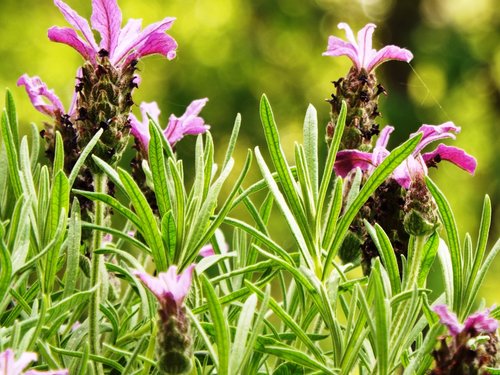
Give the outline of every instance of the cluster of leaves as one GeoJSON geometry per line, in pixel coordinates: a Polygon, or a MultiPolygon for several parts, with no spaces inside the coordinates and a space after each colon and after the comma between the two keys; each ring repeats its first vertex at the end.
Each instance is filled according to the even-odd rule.
{"type": "Polygon", "coordinates": [[[433,303],[447,303],[462,319],[470,313],[487,270],[500,248],[500,242],[485,256],[492,209],[486,197],[476,247],[468,234],[461,244],[452,211],[445,197],[431,180],[426,181],[440,211],[446,241],[435,234],[426,239],[412,238],[401,272],[389,238],[380,225],[366,226],[381,256],[373,262],[370,276],[359,277],[353,264],[338,264],[336,255],[356,214],[377,188],[418,145],[419,134],[393,150],[358,191],[352,189],[343,208],[343,181],[332,172],[345,121],[345,106],[341,112],[326,162],[318,151],[318,126],[315,108],[309,106],[304,123],[304,143],[295,145],[295,165],[290,165],[284,155],[271,107],[265,95],[261,100],[260,113],[271,161],[266,163],[259,149],[249,151],[241,173],[223,200],[219,193],[233,167],[232,155],[240,126],[240,117],[236,119],[225,157],[220,165],[214,162],[214,146],[210,133],[197,137],[193,182],[184,181],[184,165],[165,140],[157,124],[150,122],[149,161],[142,164],[149,186],[154,192],[159,211],[155,212],[127,169],[115,168],[91,154],[102,132],[95,135],[68,176],[63,171],[64,152],[61,137],[57,135],[54,165],[42,165],[39,160],[40,140],[36,126],[32,127],[31,147],[26,136],[19,140],[17,118],[13,97],[8,92],[1,120],[0,189],[0,348],[39,352],[41,368],[68,368],[71,374],[105,373],[140,374],[158,373],[155,356],[157,302],[133,274],[133,270],[153,269],[164,271],[172,264],[182,269],[198,260],[192,290],[186,302],[194,345],[194,374],[328,374],[358,372],[362,374],[424,374],[431,365],[433,348],[442,329],[430,307],[433,303]],[[116,187],[116,195],[71,189],[79,170],[89,156],[116,187]],[[105,258],[100,285],[92,287],[87,248],[82,241],[82,229],[110,233],[115,240],[94,251],[105,258]],[[82,221],[78,199],[81,195],[109,208],[114,215],[123,219],[110,226],[82,221]],[[100,292],[97,334],[102,347],[98,355],[89,348],[91,301],[98,287],[100,292]],[[436,257],[439,261],[445,292],[433,300],[425,282],[436,257]],[[290,232],[290,238],[271,238],[271,210],[278,209],[290,232]],[[244,181],[255,155],[263,179],[244,188],[244,181]],[[229,215],[239,204],[245,206],[253,223],[229,215]],[[210,241],[216,254],[199,260],[199,250],[210,241]],[[233,241],[227,246],[220,226],[233,241]],[[257,202],[255,192],[266,192],[264,199],[257,202]]]}

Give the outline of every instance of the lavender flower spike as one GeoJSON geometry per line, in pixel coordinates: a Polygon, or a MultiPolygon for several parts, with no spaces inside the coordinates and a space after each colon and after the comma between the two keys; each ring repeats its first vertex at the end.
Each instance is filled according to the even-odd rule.
{"type": "Polygon", "coordinates": [[[409,50],[392,45],[386,46],[378,51],[372,48],[372,36],[375,29],[376,25],[369,23],[358,32],[356,41],[352,30],[347,23],[339,23],[337,28],[345,30],[347,42],[335,36],[329,36],[327,51],[322,54],[325,56],[347,56],[354,64],[358,71],[364,69],[369,73],[382,63],[389,60],[396,60],[409,62],[414,57],[409,50]]]}
{"type": "MultiPolygon", "coordinates": [[[[210,126],[205,124],[203,118],[198,116],[208,100],[208,98],[204,98],[193,101],[188,107],[183,115],[178,118],[172,114],[169,119],[169,123],[163,133],[168,142],[173,146],[187,134],[192,135],[202,134],[208,130],[210,126]]],[[[135,115],[131,114],[130,117],[131,132],[139,142],[143,149],[147,152],[150,138],[149,129],[149,120],[148,116],[158,123],[160,111],[156,102],[147,103],[143,102],[140,106],[143,121],[139,121],[135,115]]]]}
{"type": "Polygon", "coordinates": [[[176,18],[168,17],[147,27],[141,31],[141,20],[130,19],[125,26],[121,29],[122,14],[116,0],[92,0],[93,12],[90,20],[91,24],[65,3],[61,0],[54,0],[54,4],[58,7],[66,20],[73,28],[53,26],[48,31],[48,36],[51,41],[67,44],[76,50],[87,60],[96,65],[98,56],[108,56],[112,65],[118,68],[128,66],[132,61],[151,54],[160,54],[165,56],[170,60],[175,57],[177,44],[173,38],[165,33],[171,26],[176,18]],[[97,45],[92,29],[96,30],[101,35],[101,41],[97,45]]]}
{"type": "Polygon", "coordinates": [[[182,274],[178,275],[176,266],[170,266],[167,272],[162,272],[156,277],[151,276],[145,272],[139,271],[135,271],[134,273],[157,298],[162,306],[170,303],[174,301],[177,307],[181,306],[189,290],[192,280],[192,275],[195,265],[191,264],[182,274]]]}
{"type": "Polygon", "coordinates": [[[39,371],[33,370],[23,371],[30,363],[37,360],[37,353],[28,352],[22,353],[19,358],[15,360],[14,352],[12,349],[8,349],[1,353],[0,354],[0,374],[5,375],[68,375],[68,370],[64,369],[65,370],[39,371]]]}

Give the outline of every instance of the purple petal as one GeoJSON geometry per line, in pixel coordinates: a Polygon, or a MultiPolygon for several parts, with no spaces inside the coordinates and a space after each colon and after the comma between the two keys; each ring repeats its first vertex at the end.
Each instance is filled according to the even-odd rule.
{"type": "Polygon", "coordinates": [[[157,298],[161,303],[164,299],[165,293],[169,292],[165,288],[163,282],[157,278],[152,276],[145,272],[135,270],[133,274],[139,278],[143,283],[157,298]]]}
{"type": "Polygon", "coordinates": [[[473,175],[477,166],[477,162],[475,158],[467,153],[463,150],[459,148],[443,144],[439,144],[437,148],[433,151],[422,155],[425,162],[432,165],[442,160],[446,160],[454,164],[460,168],[468,172],[473,175]]]}
{"type": "Polygon", "coordinates": [[[394,127],[387,125],[389,126],[386,126],[382,129],[376,142],[376,147],[380,147],[387,148],[388,142],[389,142],[390,134],[394,131],[394,127]]]}
{"type": "Polygon", "coordinates": [[[0,370],[5,374],[11,374],[13,373],[13,369],[15,365],[15,358],[14,353],[12,349],[6,349],[4,352],[0,353],[0,370]]]}
{"type": "Polygon", "coordinates": [[[30,77],[26,74],[24,74],[18,79],[17,84],[19,86],[24,86],[34,107],[40,112],[52,117],[55,118],[63,114],[64,110],[63,106],[60,100],[53,90],[49,90],[46,85],[38,76],[30,77]]]}
{"type": "MultiPolygon", "coordinates": [[[[11,368],[11,374],[21,374],[21,371],[27,367],[32,362],[37,360],[37,354],[32,352],[25,352],[20,355],[18,359],[14,362],[14,364],[11,368]]],[[[7,374],[10,374],[10,372],[6,371],[7,374]]]]}
{"type": "Polygon", "coordinates": [[[188,293],[192,282],[192,277],[195,266],[195,264],[191,264],[180,276],[178,280],[177,289],[176,287],[176,292],[174,295],[176,298],[176,302],[181,303],[184,299],[188,293]]]}
{"type": "Polygon", "coordinates": [[[477,312],[469,316],[465,321],[465,330],[469,331],[473,330],[480,333],[493,333],[497,331],[498,325],[498,321],[495,319],[489,316],[490,310],[491,309],[487,309],[483,312],[477,312]]]}
{"type": "Polygon", "coordinates": [[[422,125],[416,132],[411,134],[410,137],[415,136],[418,132],[423,134],[421,141],[413,152],[413,155],[417,155],[419,153],[428,145],[433,142],[437,140],[448,138],[456,139],[454,133],[460,133],[460,127],[455,126],[453,122],[449,121],[440,125],[422,125]]]}
{"type": "Polygon", "coordinates": [[[352,169],[359,168],[365,171],[373,166],[371,153],[363,152],[356,150],[342,150],[337,153],[336,160],[334,166],[334,170],[337,176],[346,177],[352,169]]]}
{"type": "Polygon", "coordinates": [[[116,57],[127,43],[131,40],[135,39],[139,34],[141,30],[142,20],[140,19],[129,19],[123,29],[120,31],[117,48],[113,51],[110,52],[110,61],[117,61],[116,57]]]}
{"type": "Polygon", "coordinates": [[[177,44],[175,40],[170,36],[164,33],[152,33],[142,45],[138,46],[134,52],[127,57],[124,63],[124,66],[128,65],[132,60],[136,59],[153,54],[159,54],[163,55],[167,57],[167,59],[172,60],[176,55],[177,44]]]}
{"type": "Polygon", "coordinates": [[[357,51],[357,46],[358,48],[357,42],[354,36],[354,34],[352,30],[348,24],[344,22],[342,22],[337,25],[337,26],[339,29],[343,29],[345,31],[346,37],[350,45],[351,44],[357,51]]]}
{"type": "Polygon", "coordinates": [[[144,150],[148,150],[149,140],[150,140],[149,127],[145,122],[138,120],[134,114],[130,114],[129,117],[131,129],[131,133],[134,137],[138,139],[141,144],[144,148],[144,150]]]}
{"type": "Polygon", "coordinates": [[[212,245],[211,244],[207,244],[200,249],[199,254],[203,258],[214,255],[215,253],[212,245]]]}
{"type": "Polygon", "coordinates": [[[125,58],[132,50],[140,48],[148,39],[151,34],[159,33],[163,33],[170,28],[176,18],[168,17],[160,21],[150,25],[138,34],[134,35],[131,33],[126,37],[121,38],[120,43],[117,47],[111,61],[115,65],[125,58]]]}
{"type": "Polygon", "coordinates": [[[87,20],[82,17],[75,11],[61,0],[54,0],[54,3],[59,9],[69,24],[73,26],[76,30],[81,32],[83,36],[90,48],[97,52],[98,47],[91,29],[89,25],[87,20]]]}
{"type": "Polygon", "coordinates": [[[87,60],[94,61],[95,59],[96,51],[89,45],[83,40],[79,37],[75,30],[70,28],[53,26],[48,31],[48,37],[51,41],[68,45],[74,48],[78,52],[87,60]]]}
{"type": "Polygon", "coordinates": [[[412,60],[413,54],[409,50],[392,45],[384,47],[373,55],[371,57],[365,69],[369,72],[376,68],[376,67],[384,62],[391,60],[396,60],[408,62],[412,60]]]}
{"type": "Polygon", "coordinates": [[[442,324],[446,325],[449,331],[450,335],[455,336],[459,334],[463,330],[463,326],[459,323],[457,318],[454,313],[449,311],[446,305],[437,305],[432,308],[438,315],[442,324]]]}
{"type": "Polygon", "coordinates": [[[360,62],[358,58],[357,50],[351,44],[344,41],[339,38],[334,36],[330,36],[328,40],[327,50],[321,55],[326,56],[331,56],[335,57],[340,56],[347,56],[359,70],[360,68],[360,62]]]}
{"type": "Polygon", "coordinates": [[[165,137],[172,146],[187,134],[194,135],[203,133],[209,129],[209,126],[205,124],[203,119],[197,116],[205,105],[208,100],[208,98],[194,100],[187,108],[185,113],[179,118],[172,114],[169,119],[169,123],[163,133],[165,137]]]}
{"type": "Polygon", "coordinates": [[[397,167],[396,167],[392,173],[391,176],[400,186],[406,189],[409,189],[411,182],[412,181],[410,172],[407,164],[406,161],[402,161],[404,162],[397,167]]]}
{"type": "Polygon", "coordinates": [[[122,16],[121,11],[116,1],[117,0],[93,0],[92,2],[93,10],[91,20],[92,27],[100,33],[101,37],[100,47],[106,50],[111,55],[118,44],[118,40],[122,21],[122,16]]]}
{"type": "Polygon", "coordinates": [[[358,42],[358,54],[360,62],[360,66],[370,71],[367,66],[372,57],[375,53],[375,50],[372,49],[372,36],[374,31],[376,27],[373,23],[369,23],[359,31],[357,36],[358,42]]]}
{"type": "Polygon", "coordinates": [[[23,373],[23,375],[68,375],[70,370],[64,369],[61,370],[56,370],[42,371],[30,370],[26,372],[23,373]]]}
{"type": "Polygon", "coordinates": [[[159,121],[159,116],[161,112],[159,108],[157,103],[154,101],[152,102],[142,102],[140,106],[140,110],[143,118],[143,122],[145,122],[148,126],[149,128],[149,117],[151,117],[157,124],[159,121]]]}

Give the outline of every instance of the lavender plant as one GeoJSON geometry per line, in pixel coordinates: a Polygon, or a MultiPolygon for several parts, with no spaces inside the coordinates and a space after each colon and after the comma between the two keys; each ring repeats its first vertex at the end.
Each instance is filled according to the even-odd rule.
{"type": "Polygon", "coordinates": [[[425,125],[390,152],[386,147],[394,126],[377,126],[379,95],[386,91],[378,82],[374,69],[387,60],[411,61],[409,50],[389,45],[376,52],[372,47],[373,23],[362,28],[356,41],[350,27],[342,22],[349,42],[330,36],[325,56],[348,56],[354,64],[345,78],[335,81],[330,124],[326,125],[327,156],[319,152],[322,135],[314,106],[309,106],[305,116],[302,143],[295,142],[293,163],[286,158],[270,102],[263,94],[259,110],[267,145],[268,161],[258,147],[249,151],[240,172],[229,182],[241,120],[238,114],[223,160],[216,162],[214,141],[200,113],[208,98],[193,101],[182,116],[171,115],[165,130],[160,127],[157,103],[141,103],[142,121],[133,114],[132,92],[140,86],[136,71],[137,60],[155,52],[173,60],[177,43],[165,33],[174,20],[169,17],[142,30],[138,20],[131,20],[121,29],[121,12],[115,0],[92,0],[91,25],[63,2],[55,0],[56,5],[73,28],[49,28],[49,39],[71,45],[85,60],[79,71],[72,104],[66,112],[60,99],[37,77],[23,75],[17,83],[24,86],[35,108],[52,119],[41,133],[32,125],[32,136],[20,138],[14,97],[8,90],[1,120],[0,222],[0,372],[8,374],[442,374],[499,374],[500,360],[497,330],[500,308],[473,313],[483,279],[500,248],[498,240],[487,255],[492,204],[485,198],[475,247],[469,234],[461,241],[450,203],[428,175],[428,170],[444,159],[473,174],[477,166],[476,159],[461,149],[440,143],[434,151],[423,151],[432,142],[453,137],[461,130],[450,121],[439,126],[425,125]],[[194,164],[186,165],[176,152],[185,135],[196,135],[194,164]],[[134,136],[136,153],[129,168],[117,165],[129,143],[129,132],[134,136]],[[441,268],[442,291],[428,281],[434,262],[441,268]],[[249,184],[247,177],[254,157],[262,178],[249,184]],[[272,233],[277,221],[284,223],[289,232],[278,237],[272,233]],[[47,159],[39,158],[40,147],[45,146],[47,159]],[[98,45],[90,26],[102,36],[98,45]],[[38,358],[35,368],[27,369],[38,358]]]}

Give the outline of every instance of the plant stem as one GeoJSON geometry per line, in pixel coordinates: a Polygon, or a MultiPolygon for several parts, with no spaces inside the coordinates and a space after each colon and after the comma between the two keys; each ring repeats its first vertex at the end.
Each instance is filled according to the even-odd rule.
{"type": "MultiPolygon", "coordinates": [[[[99,355],[101,350],[99,339],[99,323],[100,313],[99,308],[101,297],[101,283],[102,281],[101,274],[104,263],[101,255],[94,252],[101,247],[102,239],[102,232],[98,230],[93,231],[92,250],[90,286],[95,289],[89,305],[89,334],[90,354],[99,355]]],[[[94,174],[94,191],[100,193],[106,193],[107,180],[105,174],[94,174]]],[[[94,224],[100,226],[104,226],[104,203],[96,200],[94,203],[95,215],[94,224]]],[[[98,375],[104,375],[102,363],[95,361],[95,369],[98,375]]]]}

